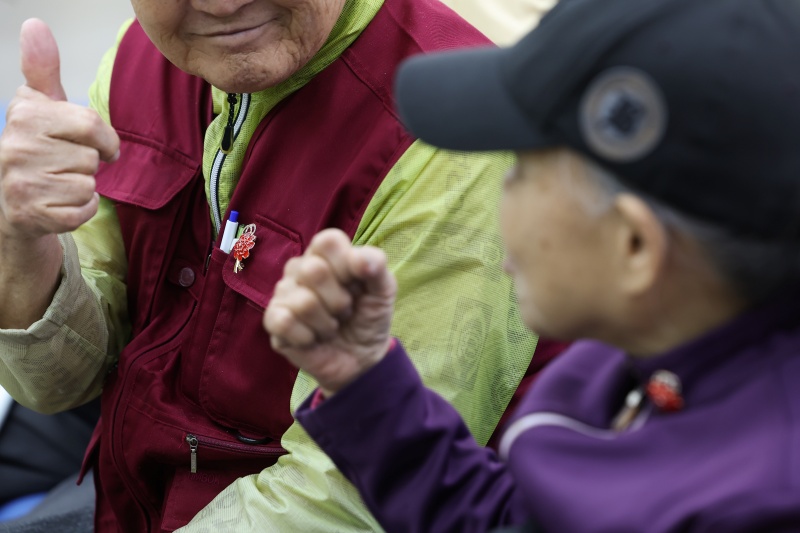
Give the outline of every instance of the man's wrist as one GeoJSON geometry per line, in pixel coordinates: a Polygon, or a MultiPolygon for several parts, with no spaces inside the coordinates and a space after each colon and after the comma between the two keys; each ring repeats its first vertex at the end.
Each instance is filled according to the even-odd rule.
{"type": "Polygon", "coordinates": [[[372,358],[359,360],[363,363],[356,371],[352,373],[344,380],[337,382],[320,383],[319,389],[324,399],[331,397],[357,379],[383,360],[387,353],[396,346],[397,340],[393,337],[389,337],[383,349],[378,352],[380,355],[372,358]]]}

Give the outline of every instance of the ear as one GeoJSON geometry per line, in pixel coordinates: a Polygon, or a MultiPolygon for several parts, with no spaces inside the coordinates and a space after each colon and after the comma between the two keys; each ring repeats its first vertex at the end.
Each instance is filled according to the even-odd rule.
{"type": "Polygon", "coordinates": [[[632,194],[624,193],[617,196],[614,207],[618,215],[618,225],[615,238],[618,258],[618,287],[627,294],[633,296],[642,294],[654,287],[664,273],[668,251],[668,236],[666,228],[646,202],[632,194]]]}

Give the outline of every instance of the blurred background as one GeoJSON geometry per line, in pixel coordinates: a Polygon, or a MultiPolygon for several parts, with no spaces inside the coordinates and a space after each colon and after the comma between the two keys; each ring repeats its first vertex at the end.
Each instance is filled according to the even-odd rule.
{"type": "Polygon", "coordinates": [[[118,29],[125,20],[133,16],[129,0],[0,0],[0,131],[5,123],[5,107],[24,80],[19,70],[19,27],[25,19],[35,17],[44,20],[51,28],[60,47],[62,67],[62,82],[70,100],[81,103],[87,102],[87,91],[94,77],[96,69],[104,52],[113,45],[118,29]]]}

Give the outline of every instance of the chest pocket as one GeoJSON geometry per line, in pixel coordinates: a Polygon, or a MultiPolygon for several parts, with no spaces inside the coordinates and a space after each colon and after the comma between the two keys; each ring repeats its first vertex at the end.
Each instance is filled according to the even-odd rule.
{"type": "Polygon", "coordinates": [[[119,159],[116,163],[103,165],[97,175],[97,190],[101,195],[114,201],[119,218],[128,261],[128,274],[126,279],[134,336],[142,331],[151,321],[155,312],[172,313],[177,295],[163,293],[172,287],[163,283],[170,261],[179,256],[185,262],[202,263],[209,237],[202,236],[182,222],[193,217],[186,212],[197,207],[192,205],[203,188],[201,170],[197,162],[176,151],[168,151],[159,145],[136,135],[120,131],[121,146],[119,159]]]}
{"type": "Polygon", "coordinates": [[[212,252],[203,295],[199,304],[196,327],[188,353],[184,354],[184,364],[202,363],[199,380],[199,400],[204,409],[215,421],[253,439],[278,439],[292,421],[289,399],[297,372],[284,358],[272,351],[269,338],[262,325],[264,309],[273,295],[274,286],[281,277],[285,262],[303,252],[300,235],[259,214],[250,219],[242,213],[239,220],[245,224],[254,223],[256,240],[248,258],[243,261],[243,269],[234,274],[235,257],[216,248],[212,252]]]}

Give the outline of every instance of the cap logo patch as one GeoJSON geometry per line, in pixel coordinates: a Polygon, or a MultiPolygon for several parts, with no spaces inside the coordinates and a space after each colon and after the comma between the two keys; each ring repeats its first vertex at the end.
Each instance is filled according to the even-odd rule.
{"type": "Polygon", "coordinates": [[[652,151],[662,139],[666,128],[667,114],[665,102],[660,90],[653,80],[642,71],[629,67],[615,67],[601,73],[591,82],[582,99],[580,109],[580,127],[582,136],[588,147],[601,157],[614,162],[632,162],[642,158],[652,151]]]}

